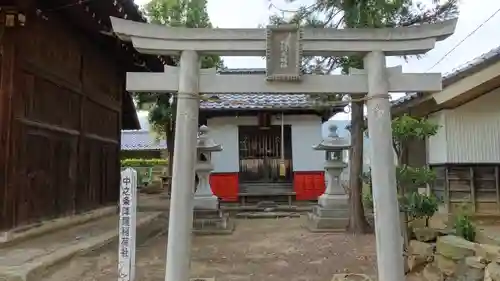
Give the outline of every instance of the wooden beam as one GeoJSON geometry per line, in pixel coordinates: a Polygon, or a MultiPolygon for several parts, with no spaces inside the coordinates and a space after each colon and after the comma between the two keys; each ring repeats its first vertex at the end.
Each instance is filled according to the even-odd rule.
{"type": "Polygon", "coordinates": [[[28,126],[29,126],[42,129],[53,132],[56,132],[73,136],[79,136],[80,132],[76,130],[63,128],[55,125],[52,125],[38,122],[29,120],[24,118],[19,118],[18,120],[22,123],[28,126]]]}
{"type": "Polygon", "coordinates": [[[446,211],[448,214],[451,210],[451,205],[450,207],[451,201],[450,190],[449,171],[448,167],[446,164],[444,167],[445,171],[444,186],[444,203],[446,210],[446,211]]]}
{"type": "Polygon", "coordinates": [[[499,171],[499,167],[497,166],[495,166],[495,181],[496,197],[497,209],[500,213],[500,186],[499,171]]]}
{"type": "MultiPolygon", "coordinates": [[[[364,72],[362,73],[350,75],[304,75],[301,82],[275,81],[266,81],[266,74],[258,74],[246,75],[232,74],[214,75],[212,71],[207,71],[200,73],[199,83],[200,93],[264,93],[268,94],[293,93],[297,94],[312,93],[336,93],[363,94],[368,91],[367,80],[367,76],[364,72]]],[[[169,67],[162,73],[127,73],[127,91],[134,92],[176,92],[178,88],[178,69],[174,67],[169,67]]],[[[388,69],[389,87],[390,92],[404,92],[409,91],[428,92],[439,91],[441,88],[441,74],[437,73],[426,73],[422,74],[406,73],[401,73],[396,69],[388,69]]]]}
{"type": "Polygon", "coordinates": [[[470,186],[471,198],[472,208],[472,212],[475,213],[477,208],[476,195],[475,180],[474,169],[473,167],[469,167],[470,179],[470,186]]]}
{"type": "MultiPolygon", "coordinates": [[[[13,168],[14,164],[11,160],[10,156],[13,142],[11,140],[13,102],[16,84],[15,81],[16,61],[16,45],[18,37],[15,35],[21,32],[13,28],[6,28],[0,20],[0,33],[0,46],[2,54],[0,56],[0,149],[0,228],[1,229],[13,226],[15,219],[15,204],[16,200],[15,196],[16,192],[13,190],[18,187],[11,184],[11,177],[10,173],[13,168]]],[[[5,16],[4,12],[0,10],[0,17],[5,16]]]]}
{"type": "Polygon", "coordinates": [[[478,72],[472,74],[446,87],[441,91],[433,94],[433,97],[438,105],[443,104],[451,100],[458,99],[459,97],[472,91],[476,88],[492,80],[498,79],[500,76],[500,62],[498,62],[478,72]]]}

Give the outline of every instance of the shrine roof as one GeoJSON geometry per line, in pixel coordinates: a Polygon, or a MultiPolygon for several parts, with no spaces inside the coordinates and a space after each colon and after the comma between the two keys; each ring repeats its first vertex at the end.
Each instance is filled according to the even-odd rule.
{"type": "MultiPolygon", "coordinates": [[[[239,110],[286,109],[314,109],[318,107],[307,93],[301,94],[295,94],[253,93],[239,94],[206,94],[204,95],[206,99],[201,101],[200,106],[200,110],[239,110]]],[[[243,68],[237,69],[226,69],[218,71],[220,75],[229,74],[240,74],[244,75],[259,74],[264,74],[266,73],[265,69],[243,68]]]]}
{"type": "Polygon", "coordinates": [[[249,93],[247,94],[217,94],[205,95],[210,99],[200,102],[200,109],[204,110],[243,109],[248,110],[271,109],[311,109],[317,106],[312,102],[307,94],[275,94],[249,93]]]}
{"type": "Polygon", "coordinates": [[[168,148],[167,147],[165,139],[157,140],[151,132],[147,129],[143,130],[121,130],[121,150],[160,150],[168,148]]]}

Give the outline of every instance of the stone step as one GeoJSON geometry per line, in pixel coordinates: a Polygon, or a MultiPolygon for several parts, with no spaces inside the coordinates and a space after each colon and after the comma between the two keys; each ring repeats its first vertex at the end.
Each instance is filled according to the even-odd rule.
{"type": "Polygon", "coordinates": [[[279,218],[287,218],[300,217],[300,214],[296,212],[283,212],[269,211],[267,212],[243,212],[236,214],[237,219],[238,218],[251,219],[260,219],[279,218]]]}
{"type": "MultiPolygon", "coordinates": [[[[236,214],[242,212],[265,212],[270,210],[266,208],[257,207],[257,205],[250,205],[246,206],[236,205],[221,205],[221,210],[228,212],[232,214],[236,214]]],[[[291,205],[293,206],[279,204],[276,207],[272,208],[276,213],[277,211],[282,212],[292,212],[303,213],[311,211],[314,205],[291,205]]]]}
{"type": "Polygon", "coordinates": [[[233,221],[229,218],[229,214],[225,214],[219,211],[214,211],[210,212],[205,210],[201,212],[195,210],[195,215],[193,221],[193,233],[196,235],[218,235],[231,234],[234,230],[235,226],[233,221]]]}
{"type": "MultiPolygon", "coordinates": [[[[0,280],[11,281],[36,281],[58,267],[66,265],[69,260],[76,256],[99,250],[110,245],[114,246],[118,245],[118,222],[119,218],[116,214],[94,220],[78,225],[62,229],[25,240],[0,249],[0,257],[8,257],[8,259],[0,259],[0,280]]],[[[161,212],[139,212],[137,219],[137,245],[139,245],[148,239],[162,232],[166,223],[166,216],[163,216],[161,212]]]]}

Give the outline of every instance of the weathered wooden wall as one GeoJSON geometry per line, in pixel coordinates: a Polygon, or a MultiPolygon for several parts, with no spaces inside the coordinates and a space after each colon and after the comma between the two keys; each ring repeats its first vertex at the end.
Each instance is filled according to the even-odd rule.
{"type": "Polygon", "coordinates": [[[445,206],[451,212],[458,210],[461,206],[466,205],[472,209],[471,211],[484,214],[492,213],[497,214],[500,212],[500,164],[445,164],[431,166],[436,172],[437,179],[432,187],[433,193],[442,198],[445,206]]]}
{"type": "MultiPolygon", "coordinates": [[[[3,77],[13,70],[14,80],[11,103],[12,113],[8,117],[4,110],[9,99],[4,90],[8,79],[2,78],[0,101],[0,129],[5,124],[10,124],[9,129],[1,134],[0,147],[4,145],[5,136],[9,136],[8,151],[0,153],[7,165],[5,178],[0,177],[1,206],[0,229],[10,228],[48,218],[72,214],[116,202],[119,188],[119,145],[121,122],[121,105],[124,86],[124,75],[113,59],[113,50],[96,44],[66,22],[54,16],[47,20],[37,17],[31,17],[27,25],[9,36],[16,36],[14,68],[11,61],[4,58],[1,67],[3,77]]],[[[3,44],[12,47],[12,43],[4,39],[3,44]]]]}

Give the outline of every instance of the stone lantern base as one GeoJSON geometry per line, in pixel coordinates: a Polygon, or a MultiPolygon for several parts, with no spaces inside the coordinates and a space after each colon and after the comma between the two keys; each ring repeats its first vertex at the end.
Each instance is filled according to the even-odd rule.
{"type": "Polygon", "coordinates": [[[229,214],[223,212],[219,209],[194,209],[193,228],[193,233],[197,235],[218,235],[231,234],[234,230],[235,226],[233,221],[229,219],[229,214]]]}
{"type": "Polygon", "coordinates": [[[323,194],[318,201],[319,204],[314,207],[311,213],[308,214],[307,227],[311,232],[336,232],[345,231],[349,222],[349,201],[347,195],[333,195],[323,194]]]}

